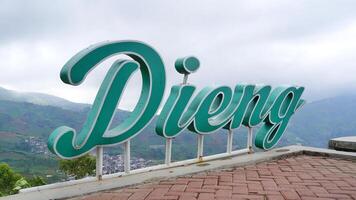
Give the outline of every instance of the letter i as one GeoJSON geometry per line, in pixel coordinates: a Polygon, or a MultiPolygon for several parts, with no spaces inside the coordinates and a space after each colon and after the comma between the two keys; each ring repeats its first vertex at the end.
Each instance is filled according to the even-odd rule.
{"type": "MultiPolygon", "coordinates": [[[[198,70],[200,64],[199,60],[195,57],[191,56],[188,57],[180,58],[176,60],[175,65],[176,70],[180,73],[184,75],[182,85],[186,85],[188,80],[188,75],[198,70]]],[[[198,149],[197,153],[197,157],[198,161],[202,161],[203,159],[203,149],[204,135],[202,134],[198,134],[197,140],[198,144],[196,145],[198,145],[197,149],[198,149]]]]}
{"type": "Polygon", "coordinates": [[[189,57],[178,58],[175,63],[175,67],[178,73],[180,73],[184,75],[182,85],[186,85],[188,80],[188,75],[197,71],[200,65],[200,64],[199,60],[195,57],[191,56],[187,56],[189,57]]]}

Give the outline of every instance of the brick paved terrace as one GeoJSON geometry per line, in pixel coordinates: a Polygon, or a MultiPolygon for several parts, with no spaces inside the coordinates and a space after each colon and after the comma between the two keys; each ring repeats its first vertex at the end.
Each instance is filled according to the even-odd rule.
{"type": "Polygon", "coordinates": [[[200,200],[219,199],[304,199],[308,200],[321,199],[356,199],[356,161],[343,159],[314,156],[301,155],[293,157],[246,166],[212,171],[155,182],[151,182],[121,189],[106,191],[84,196],[74,198],[70,200],[133,200],[137,199],[161,200],[165,199],[180,200],[192,200],[196,199],[200,200]]]}

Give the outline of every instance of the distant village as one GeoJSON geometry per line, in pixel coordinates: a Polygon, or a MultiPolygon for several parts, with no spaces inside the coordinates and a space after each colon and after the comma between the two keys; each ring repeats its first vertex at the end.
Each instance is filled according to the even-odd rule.
{"type": "MultiPolygon", "coordinates": [[[[110,174],[124,171],[124,157],[121,155],[109,155],[108,153],[104,152],[103,157],[103,173],[106,174],[110,174]]],[[[36,137],[28,137],[30,138],[24,140],[26,146],[27,145],[31,152],[32,153],[39,154],[43,154],[46,156],[55,156],[48,150],[47,145],[44,141],[36,137]]],[[[146,160],[142,158],[131,157],[131,162],[130,160],[131,168],[132,170],[147,167],[153,164],[153,160],[146,160]]]]}
{"type": "MultiPolygon", "coordinates": [[[[103,173],[106,174],[110,174],[124,171],[124,157],[121,155],[116,155],[112,156],[106,153],[104,153],[103,158],[103,173]]],[[[131,168],[132,170],[146,167],[151,165],[154,163],[150,160],[146,160],[142,158],[131,157],[131,162],[130,160],[131,168]]]]}

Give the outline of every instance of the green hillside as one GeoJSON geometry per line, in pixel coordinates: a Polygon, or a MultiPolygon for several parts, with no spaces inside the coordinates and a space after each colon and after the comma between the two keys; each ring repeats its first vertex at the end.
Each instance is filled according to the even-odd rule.
{"type": "Polygon", "coordinates": [[[322,100],[305,105],[300,111],[296,113],[288,129],[288,132],[285,137],[287,139],[295,139],[300,140],[302,144],[309,146],[320,147],[326,148],[328,143],[329,139],[344,136],[356,136],[356,95],[348,95],[346,96],[340,96],[322,100]]]}
{"type": "MultiPolygon", "coordinates": [[[[1,96],[5,96],[0,88],[0,162],[4,161],[8,163],[17,171],[26,175],[30,175],[35,174],[39,175],[56,174],[57,166],[57,158],[49,152],[46,147],[46,142],[49,135],[56,127],[64,125],[80,130],[85,120],[90,108],[84,104],[79,104],[80,109],[73,110],[69,108],[79,106],[68,101],[66,106],[50,105],[43,105],[25,102],[21,102],[22,96],[15,99],[2,100],[1,96]]],[[[307,104],[299,111],[292,118],[287,132],[279,144],[280,146],[299,143],[309,146],[322,147],[326,147],[329,139],[336,137],[356,134],[356,95],[335,97],[307,104]]],[[[165,140],[154,132],[155,120],[131,141],[132,156],[148,159],[160,160],[164,160],[165,144],[165,140]]],[[[179,160],[196,157],[196,134],[186,131],[173,140],[173,160],[179,160]]],[[[204,148],[204,154],[207,155],[225,151],[226,145],[227,131],[220,129],[217,133],[206,136],[204,148]]],[[[234,136],[234,148],[243,148],[246,144],[246,128],[240,128],[234,136]]],[[[130,113],[126,111],[119,110],[113,122],[113,126],[118,123],[122,122],[130,113]]],[[[109,148],[105,148],[105,151],[111,154],[120,154],[122,150],[120,144],[109,148]]],[[[54,177],[53,181],[61,177],[54,177]]],[[[55,99],[58,97],[49,97],[55,99]]]]}

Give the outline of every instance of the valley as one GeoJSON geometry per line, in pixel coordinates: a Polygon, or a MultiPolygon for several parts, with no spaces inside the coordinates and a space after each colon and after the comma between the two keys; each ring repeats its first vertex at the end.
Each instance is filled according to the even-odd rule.
{"type": "MultiPolygon", "coordinates": [[[[14,92],[1,88],[0,93],[0,162],[6,162],[16,171],[26,176],[39,175],[46,178],[49,183],[62,180],[66,177],[58,171],[58,158],[48,151],[46,144],[48,136],[58,126],[66,125],[80,130],[86,118],[90,108],[88,104],[72,103],[56,97],[48,95],[30,93],[31,98],[27,97],[28,93],[18,93],[14,96],[7,95],[14,92]],[[53,103],[63,100],[64,104],[53,103]],[[36,99],[41,99],[38,103],[36,99]]],[[[308,103],[293,116],[285,134],[279,144],[281,146],[292,144],[299,144],[318,147],[326,147],[330,138],[352,135],[356,135],[356,109],[356,95],[336,97],[308,103]]],[[[154,132],[156,118],[145,129],[132,140],[131,144],[133,164],[138,167],[143,167],[163,162],[165,150],[165,140],[154,132]]],[[[186,131],[173,140],[172,160],[182,160],[196,157],[196,134],[186,131]]],[[[220,130],[213,134],[206,136],[204,143],[204,156],[226,151],[227,130],[220,130]]],[[[122,150],[121,145],[104,148],[107,165],[119,165],[119,167],[107,168],[108,173],[120,171],[120,157],[122,150]]],[[[236,150],[245,147],[247,128],[241,128],[235,131],[233,145],[236,150]]],[[[112,127],[121,122],[131,113],[119,109],[114,119],[112,127]]]]}

